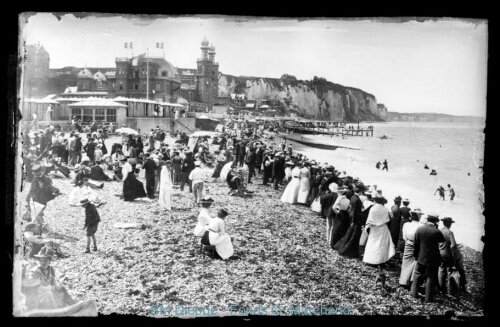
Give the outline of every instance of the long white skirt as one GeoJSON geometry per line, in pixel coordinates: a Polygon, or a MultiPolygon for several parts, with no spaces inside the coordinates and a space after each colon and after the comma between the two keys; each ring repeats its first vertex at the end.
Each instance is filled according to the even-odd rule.
{"type": "Polygon", "coordinates": [[[73,187],[73,188],[68,198],[68,201],[71,206],[79,206],[81,205],[80,202],[81,201],[83,197],[83,193],[81,188],[79,187],[73,187]]]}
{"type": "Polygon", "coordinates": [[[319,213],[321,212],[321,208],[320,197],[318,196],[313,202],[310,207],[312,211],[319,213]]]}
{"type": "Polygon", "coordinates": [[[285,203],[289,203],[293,204],[298,202],[297,201],[300,185],[300,179],[298,178],[292,178],[292,180],[290,181],[285,189],[281,198],[281,201],[285,203]]]}
{"type": "Polygon", "coordinates": [[[392,241],[390,232],[387,223],[379,226],[370,225],[370,230],[363,258],[363,261],[370,264],[380,264],[385,262],[395,255],[395,247],[392,241]]]}
{"type": "Polygon", "coordinates": [[[195,236],[202,237],[204,235],[205,229],[205,225],[201,224],[203,223],[198,222],[194,229],[193,233],[195,236]]]}
{"type": "Polygon", "coordinates": [[[298,203],[305,204],[307,203],[307,201],[310,189],[310,182],[309,178],[301,178],[300,181],[300,185],[297,200],[298,203]]]}
{"type": "Polygon", "coordinates": [[[209,241],[211,245],[215,245],[217,253],[219,254],[222,259],[227,259],[232,256],[234,252],[233,247],[230,236],[228,234],[220,235],[217,233],[210,231],[209,234],[209,241]]]}

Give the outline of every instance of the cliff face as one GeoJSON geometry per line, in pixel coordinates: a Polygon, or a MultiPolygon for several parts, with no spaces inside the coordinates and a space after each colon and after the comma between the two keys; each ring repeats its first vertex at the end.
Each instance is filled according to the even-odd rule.
{"type": "Polygon", "coordinates": [[[378,108],[375,96],[360,90],[332,83],[320,78],[309,81],[299,81],[293,78],[276,79],[253,77],[237,77],[229,75],[219,74],[219,96],[227,96],[232,93],[246,94],[249,100],[266,100],[279,103],[280,114],[286,114],[295,113],[299,116],[312,119],[325,120],[349,121],[354,122],[358,120],[381,121],[385,120],[387,110],[382,111],[378,108]]]}
{"type": "Polygon", "coordinates": [[[456,123],[485,124],[485,118],[480,117],[468,116],[456,116],[444,114],[432,113],[408,113],[388,112],[387,117],[387,121],[415,122],[435,122],[456,123]]]}
{"type": "Polygon", "coordinates": [[[388,110],[385,106],[384,104],[377,104],[377,106],[378,116],[382,118],[383,120],[387,121],[388,119],[388,110]]]}

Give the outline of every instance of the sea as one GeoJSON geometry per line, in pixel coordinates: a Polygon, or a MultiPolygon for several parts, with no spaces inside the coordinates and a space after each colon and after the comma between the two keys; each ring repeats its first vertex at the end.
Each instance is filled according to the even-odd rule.
{"type": "Polygon", "coordinates": [[[390,122],[386,123],[360,124],[361,128],[372,125],[374,129],[373,137],[349,137],[317,135],[303,135],[304,139],[322,140],[322,143],[355,148],[360,150],[341,148],[333,150],[318,149],[288,140],[287,143],[292,145],[293,150],[319,162],[333,165],[337,170],[345,171],[347,175],[357,177],[367,185],[377,185],[389,202],[387,206],[393,205],[393,200],[397,195],[410,200],[410,208],[420,207],[424,213],[438,213],[440,218],[451,217],[455,222],[452,227],[457,243],[467,246],[481,252],[484,244],[480,240],[484,232],[483,204],[484,200],[483,173],[482,169],[484,157],[485,125],[460,123],[415,122],[390,122]],[[445,193],[445,201],[440,200],[436,191],[441,184],[446,190],[449,183],[456,193],[455,200],[450,201],[448,192],[445,193]],[[376,169],[376,162],[388,161],[388,171],[376,169]],[[432,169],[436,169],[437,175],[429,175],[432,169]],[[431,169],[424,169],[425,163],[431,169]],[[380,139],[384,135],[388,139],[380,139]]]}

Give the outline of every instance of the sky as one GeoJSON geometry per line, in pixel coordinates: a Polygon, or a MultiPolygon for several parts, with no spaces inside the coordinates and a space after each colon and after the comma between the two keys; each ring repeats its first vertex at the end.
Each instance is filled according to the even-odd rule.
{"type": "Polygon", "coordinates": [[[201,55],[200,44],[205,36],[216,48],[215,59],[222,74],[277,78],[285,74],[291,74],[302,80],[311,80],[316,75],[338,84],[361,89],[373,95],[391,111],[402,112],[434,112],[455,115],[486,116],[487,65],[488,55],[488,22],[484,20],[445,19],[397,21],[393,19],[326,19],[320,18],[296,19],[226,16],[145,16],[119,15],[76,17],[71,13],[58,17],[49,13],[38,13],[20,19],[21,28],[20,41],[24,39],[27,44],[41,43],[50,55],[50,68],[61,68],[66,66],[115,67],[115,58],[136,55],[149,51],[149,56],[163,56],[163,50],[155,48],[157,42],[164,42],[165,59],[178,68],[196,68],[196,61],[201,55]],[[124,42],[133,42],[133,50],[124,48],[124,42]]]}

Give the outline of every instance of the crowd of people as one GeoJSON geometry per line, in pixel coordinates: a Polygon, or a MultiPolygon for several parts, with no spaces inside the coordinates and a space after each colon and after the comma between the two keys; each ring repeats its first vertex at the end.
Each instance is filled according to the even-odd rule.
{"type": "Polygon", "coordinates": [[[210,143],[208,138],[200,138],[192,151],[189,147],[186,133],[177,133],[174,144],[165,142],[171,137],[158,127],[146,135],[129,135],[123,138],[121,143],[114,143],[109,151],[105,146],[106,133],[96,130],[86,135],[87,142],[83,143],[79,132],[55,133],[53,126],[48,127],[39,139],[24,138],[26,180],[32,184],[26,200],[28,213],[26,220],[31,227],[24,230],[32,249],[29,256],[34,257],[37,251],[47,251],[48,245],[40,237],[46,227],[42,216],[47,204],[61,193],[52,185],[51,174],[61,174],[66,178],[73,178],[74,188],[68,198],[68,204],[85,208],[87,245],[85,252],[97,251],[96,234],[100,219],[97,208],[105,204],[94,190],[104,188],[104,182],[123,182],[123,201],[133,201],[140,198],[146,201],[158,201],[159,205],[168,212],[173,208],[173,185],[179,185],[182,193],[186,186],[193,195],[193,206],[201,208],[192,234],[200,239],[201,244],[215,247],[216,256],[224,260],[235,259],[231,236],[227,234],[224,219],[230,214],[226,208],[214,214],[209,211],[214,200],[207,195],[208,181],[204,168],[215,167],[211,178],[227,183],[229,195],[247,197],[255,194],[246,187],[260,179],[263,185],[272,187],[281,194],[280,199],[283,203],[307,206],[325,220],[327,245],[341,256],[363,260],[366,264],[381,268],[380,275],[389,262],[401,261],[400,285],[410,291],[417,298],[420,285],[425,284],[425,299],[432,302],[437,287],[442,292],[457,293],[453,288],[452,277],[458,274],[461,291],[466,291],[466,281],[460,249],[450,229],[454,219],[446,216],[442,220],[444,227],[438,230],[439,215],[435,213],[424,214],[420,208],[411,209],[409,200],[396,197],[391,208],[386,207],[387,200],[377,185],[367,186],[360,180],[337,170],[332,164],[317,162],[295,151],[284,139],[278,144],[266,133],[274,125],[262,123],[251,125],[246,122],[237,122],[224,125],[224,132],[210,143]],[[145,186],[137,177],[140,169],[144,170],[145,186]]]}

